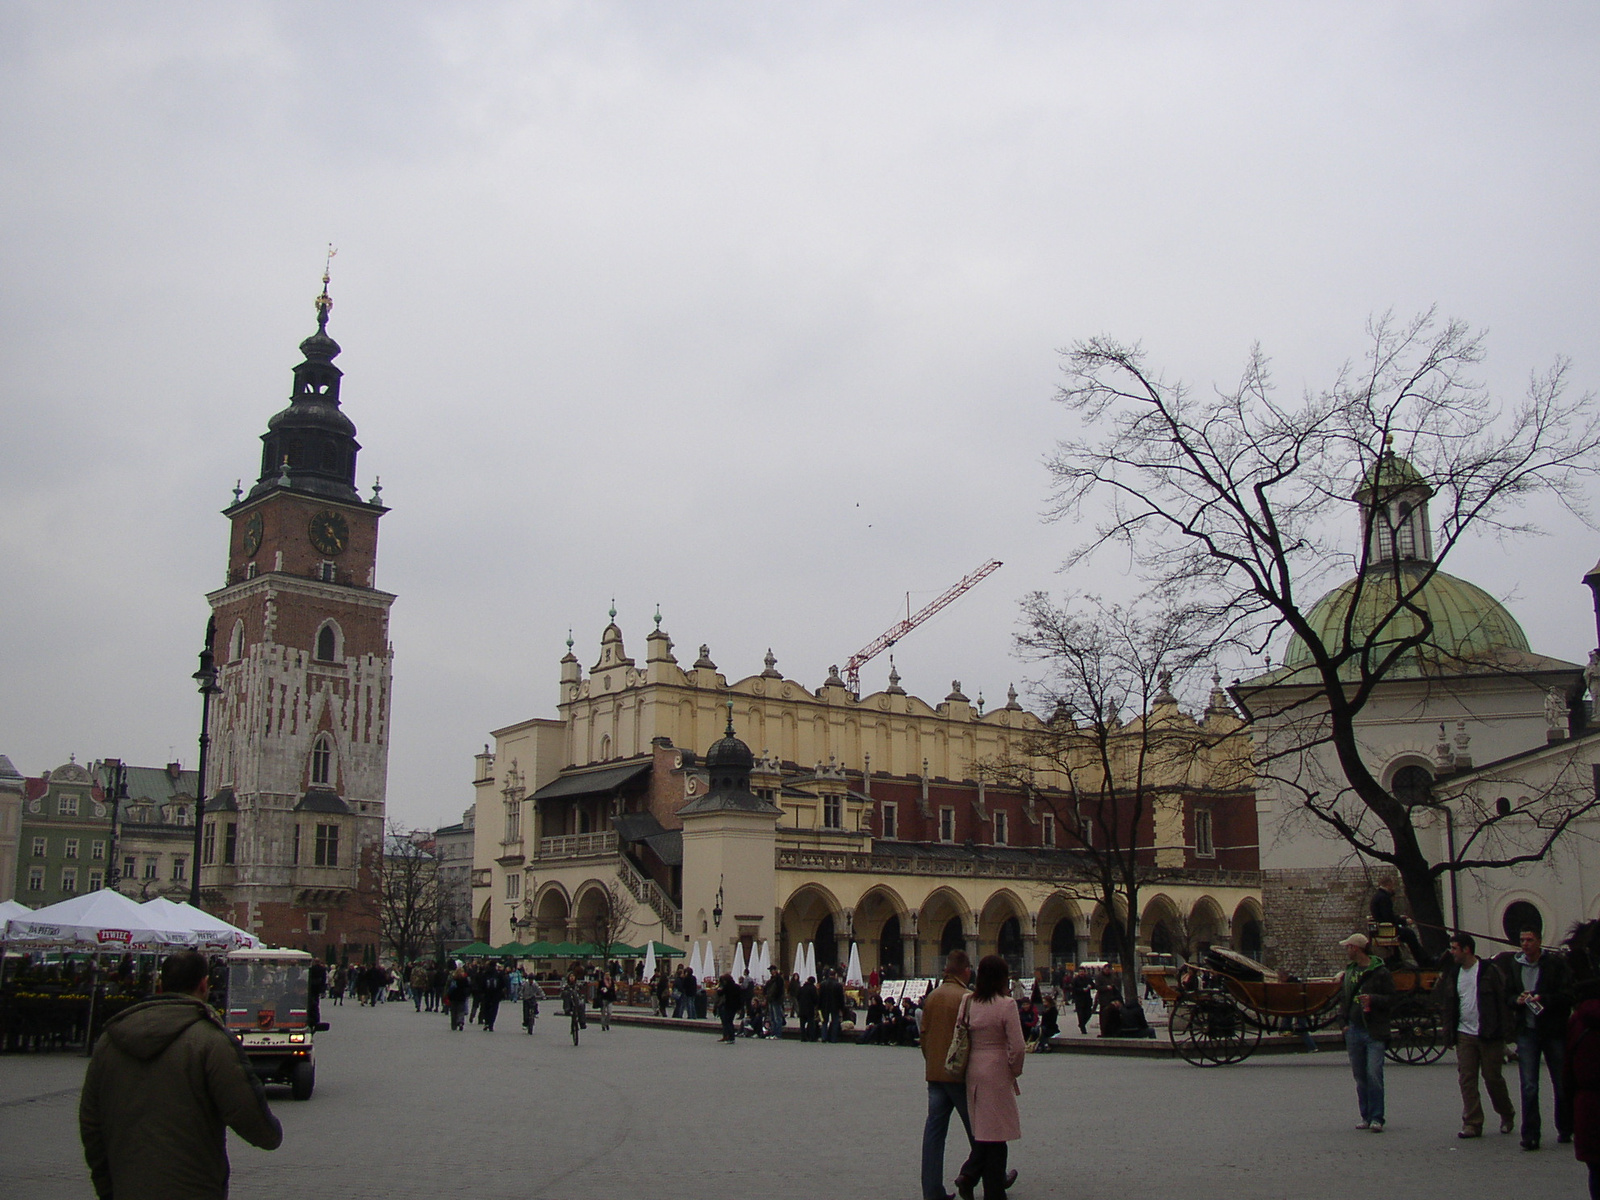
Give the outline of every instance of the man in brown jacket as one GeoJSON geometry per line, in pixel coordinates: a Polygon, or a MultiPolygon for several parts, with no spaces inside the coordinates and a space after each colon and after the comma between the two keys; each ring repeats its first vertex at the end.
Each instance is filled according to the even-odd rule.
{"type": "Polygon", "coordinates": [[[943,983],[924,998],[921,1042],[925,1063],[928,1098],[928,1113],[924,1128],[922,1152],[922,1200],[951,1200],[943,1184],[946,1135],[952,1110],[958,1113],[966,1130],[969,1144],[969,1157],[961,1172],[963,1178],[975,1174],[967,1169],[971,1164],[971,1130],[964,1082],[951,1076],[944,1068],[962,1001],[969,994],[968,986],[972,973],[970,959],[964,950],[956,949],[948,954],[943,983]]]}
{"type": "Polygon", "coordinates": [[[205,959],[193,951],[182,951],[166,959],[161,970],[162,993],[113,1017],[95,1048],[80,1099],[80,1134],[96,1194],[102,1200],[225,1200],[230,1172],[225,1143],[227,1127],[254,1146],[272,1151],[282,1143],[282,1128],[268,1107],[263,1088],[250,1069],[241,1046],[206,1003],[210,977],[205,959]]]}

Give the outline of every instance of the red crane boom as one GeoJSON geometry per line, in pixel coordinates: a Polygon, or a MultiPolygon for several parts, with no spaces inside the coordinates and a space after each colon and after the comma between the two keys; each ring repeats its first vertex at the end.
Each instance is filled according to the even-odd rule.
{"type": "Polygon", "coordinates": [[[860,667],[896,643],[899,639],[964,594],[1004,564],[998,560],[991,560],[964,578],[916,613],[895,624],[849,658],[844,667],[844,672],[848,686],[852,692],[859,694],[860,667]]]}

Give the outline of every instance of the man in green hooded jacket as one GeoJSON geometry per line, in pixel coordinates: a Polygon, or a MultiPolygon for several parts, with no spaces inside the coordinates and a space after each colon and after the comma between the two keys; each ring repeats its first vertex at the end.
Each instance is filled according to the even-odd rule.
{"type": "Polygon", "coordinates": [[[166,959],[161,970],[162,992],[111,1019],[94,1049],[79,1102],[80,1134],[95,1190],[100,1200],[222,1200],[227,1196],[229,1171],[225,1140],[228,1127],[254,1146],[271,1151],[282,1143],[282,1128],[268,1106],[263,1088],[249,1067],[242,1047],[206,1002],[210,975],[204,958],[193,951],[182,951],[166,959]]]}

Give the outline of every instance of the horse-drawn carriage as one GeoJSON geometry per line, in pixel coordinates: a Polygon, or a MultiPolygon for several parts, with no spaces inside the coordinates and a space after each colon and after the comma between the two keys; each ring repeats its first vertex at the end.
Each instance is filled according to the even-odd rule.
{"type": "MultiPolygon", "coordinates": [[[[1255,1052],[1265,1035],[1306,1036],[1329,1026],[1338,1018],[1343,979],[1283,980],[1274,969],[1224,947],[1205,950],[1201,963],[1184,966],[1174,976],[1168,969],[1146,971],[1146,983],[1170,1006],[1169,1033],[1176,1052],[1196,1066],[1218,1066],[1241,1062],[1255,1052]]],[[[1419,1064],[1435,1062],[1445,1051],[1437,1006],[1431,994],[1439,972],[1404,964],[1391,967],[1396,986],[1387,1056],[1396,1063],[1419,1064]]]]}

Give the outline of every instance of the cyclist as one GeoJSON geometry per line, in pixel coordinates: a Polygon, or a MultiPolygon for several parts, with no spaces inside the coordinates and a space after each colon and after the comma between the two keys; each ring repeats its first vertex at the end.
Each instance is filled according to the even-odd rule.
{"type": "Polygon", "coordinates": [[[578,1045],[580,1029],[586,1028],[585,1008],[586,1002],[575,973],[569,973],[561,993],[564,1011],[570,1016],[573,1044],[578,1045]]]}

